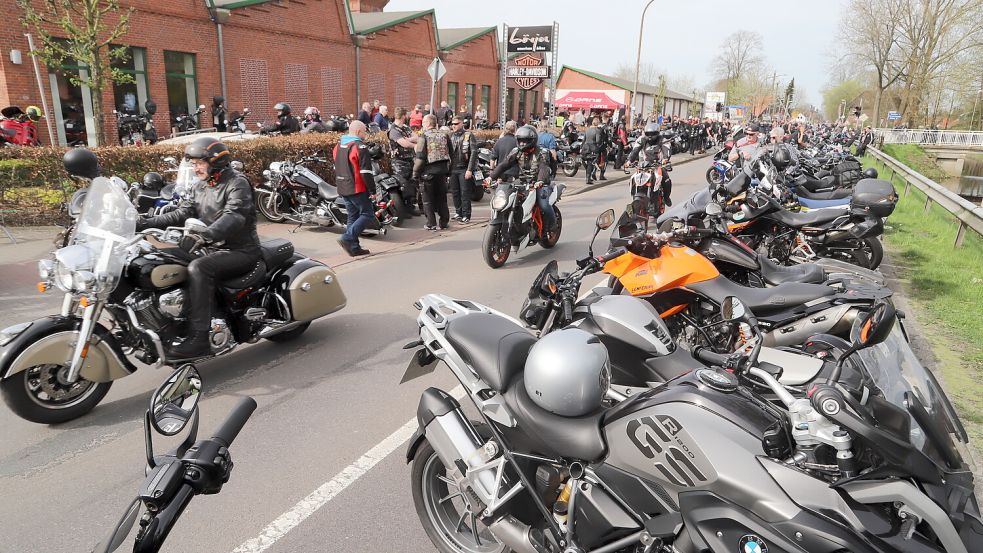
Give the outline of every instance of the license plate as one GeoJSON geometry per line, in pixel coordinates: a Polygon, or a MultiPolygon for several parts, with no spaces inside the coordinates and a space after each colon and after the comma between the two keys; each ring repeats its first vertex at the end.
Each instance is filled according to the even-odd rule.
{"type": "Polygon", "coordinates": [[[473,176],[475,180],[483,180],[484,176],[482,172],[480,171],[474,171],[473,176]]]}
{"type": "Polygon", "coordinates": [[[434,371],[439,360],[428,351],[425,347],[413,353],[401,379],[400,384],[413,380],[431,373],[434,371]]]}

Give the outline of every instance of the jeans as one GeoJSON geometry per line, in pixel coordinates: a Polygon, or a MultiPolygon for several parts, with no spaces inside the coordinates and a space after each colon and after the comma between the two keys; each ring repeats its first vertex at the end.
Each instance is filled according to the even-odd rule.
{"type": "Polygon", "coordinates": [[[346,204],[347,216],[347,224],[345,232],[341,235],[341,239],[350,244],[355,248],[360,248],[358,237],[372,222],[375,217],[374,208],[367,192],[363,192],[347,196],[342,196],[346,204]]]}
{"type": "Polygon", "coordinates": [[[537,204],[540,208],[543,221],[543,232],[546,233],[556,224],[556,216],[552,206],[549,202],[549,198],[552,192],[552,186],[548,185],[543,185],[537,192],[537,204]]]}
{"type": "Polygon", "coordinates": [[[436,226],[439,218],[439,227],[446,228],[449,222],[449,212],[447,202],[447,174],[437,174],[422,176],[424,212],[427,219],[427,225],[432,227],[436,226]]]}
{"type": "Polygon", "coordinates": [[[194,259],[188,266],[188,303],[192,306],[189,319],[191,332],[207,332],[211,324],[212,305],[214,300],[216,283],[244,275],[253,268],[262,255],[257,247],[253,250],[230,250],[220,251],[194,259]]]}
{"type": "Polygon", "coordinates": [[[471,219],[471,196],[474,185],[474,178],[469,179],[465,178],[465,171],[455,171],[450,172],[449,185],[453,199],[454,207],[457,214],[463,218],[471,219]]]}

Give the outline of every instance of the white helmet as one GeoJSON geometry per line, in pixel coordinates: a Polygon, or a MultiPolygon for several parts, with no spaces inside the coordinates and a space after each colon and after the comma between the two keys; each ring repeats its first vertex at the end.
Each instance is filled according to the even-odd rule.
{"type": "Polygon", "coordinates": [[[599,408],[610,384],[611,374],[607,349],[596,336],[576,328],[568,328],[553,332],[540,339],[531,349],[525,363],[524,382],[526,392],[538,406],[557,415],[569,417],[585,416],[599,408]]]}
{"type": "Polygon", "coordinates": [[[304,112],[304,116],[307,117],[313,117],[315,118],[320,116],[320,114],[319,110],[315,107],[310,106],[312,107],[307,107],[304,112]]]}

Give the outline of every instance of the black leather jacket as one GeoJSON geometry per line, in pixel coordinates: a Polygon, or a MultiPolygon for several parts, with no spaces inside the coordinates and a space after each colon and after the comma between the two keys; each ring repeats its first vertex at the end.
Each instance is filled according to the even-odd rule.
{"type": "Polygon", "coordinates": [[[459,172],[470,171],[474,171],[477,161],[479,149],[475,137],[470,131],[461,130],[451,134],[450,138],[451,142],[451,170],[459,172]]]}
{"type": "Polygon", "coordinates": [[[284,115],[279,117],[275,123],[271,125],[264,125],[261,129],[261,134],[266,134],[274,132],[279,132],[283,135],[301,132],[300,124],[294,116],[290,115],[284,115]]]}
{"type": "Polygon", "coordinates": [[[164,228],[183,225],[188,218],[198,218],[209,226],[202,236],[212,242],[224,242],[223,248],[231,250],[259,251],[259,239],[256,227],[256,215],[253,200],[253,192],[249,182],[245,176],[231,168],[226,168],[219,174],[215,184],[207,183],[196,184],[192,203],[167,213],[138,221],[137,230],[149,228],[164,228]]]}

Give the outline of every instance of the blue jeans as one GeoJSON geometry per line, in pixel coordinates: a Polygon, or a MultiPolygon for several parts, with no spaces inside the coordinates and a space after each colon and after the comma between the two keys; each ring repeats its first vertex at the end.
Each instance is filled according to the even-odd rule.
{"type": "Polygon", "coordinates": [[[367,192],[363,192],[348,196],[342,196],[345,202],[347,211],[347,222],[346,231],[342,234],[341,239],[347,242],[356,248],[360,248],[358,237],[371,223],[375,217],[374,208],[367,192]]]}
{"type": "Polygon", "coordinates": [[[552,228],[556,222],[556,217],[552,206],[549,202],[549,198],[552,192],[552,186],[544,184],[537,192],[537,203],[541,211],[544,227],[544,233],[552,228]]]}

